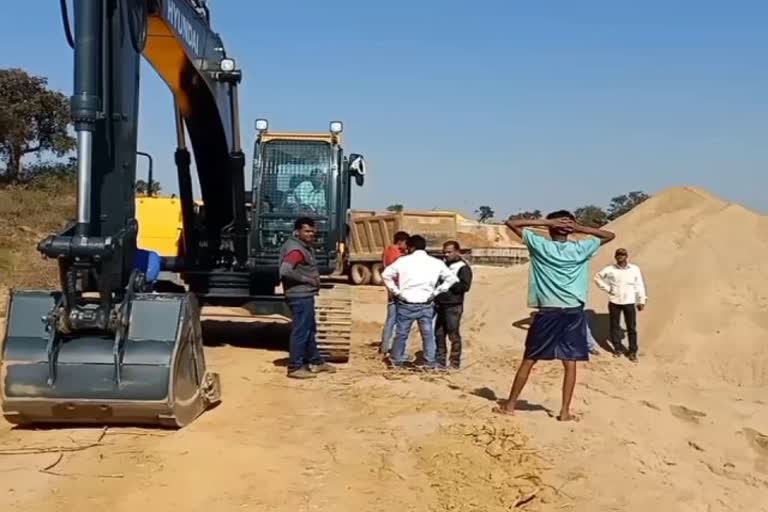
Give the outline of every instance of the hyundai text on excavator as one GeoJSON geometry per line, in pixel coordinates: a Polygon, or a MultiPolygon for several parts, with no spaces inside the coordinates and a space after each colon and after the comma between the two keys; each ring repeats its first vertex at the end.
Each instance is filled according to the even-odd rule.
{"type": "MultiPolygon", "coordinates": [[[[285,233],[288,211],[266,206],[281,190],[281,172],[291,175],[300,164],[299,148],[279,149],[286,167],[263,168],[256,154],[252,191],[245,190],[245,158],[240,145],[238,87],[242,74],[211,27],[209,11],[204,0],[74,0],[71,17],[65,0],[60,1],[67,40],[74,50],[74,89],[70,104],[78,146],[77,220],[62,232],[42,240],[37,247],[44,256],[58,260],[60,290],[12,290],[0,360],[0,388],[4,417],[13,424],[138,424],[183,427],[222,399],[218,375],[207,370],[199,312],[204,305],[246,306],[258,313],[286,311],[282,298],[273,286],[277,281],[274,247],[285,233]],[[140,61],[143,55],[170,88],[175,102],[177,146],[175,154],[183,228],[178,255],[168,258],[138,247],[135,193],[140,61]],[[157,292],[159,270],[180,274],[187,286],[175,293],[157,292]],[[192,189],[191,158],[187,138],[193,153],[203,204],[196,208],[192,189]]],[[[325,257],[326,270],[337,266],[349,203],[349,184],[353,179],[362,184],[366,164],[360,155],[345,156],[331,139],[321,152],[328,156],[309,178],[325,177],[325,209],[310,211],[320,227],[319,253],[325,257]]],[[[344,360],[348,357],[350,300],[342,287],[326,286],[320,298],[318,335],[331,359],[344,360]]],[[[293,193],[296,214],[323,202],[318,197],[308,206],[293,193]]]]}

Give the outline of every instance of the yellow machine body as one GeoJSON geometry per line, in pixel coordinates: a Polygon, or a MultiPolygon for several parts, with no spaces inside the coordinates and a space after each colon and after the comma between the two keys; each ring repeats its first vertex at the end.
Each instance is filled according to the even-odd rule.
{"type": "Polygon", "coordinates": [[[165,196],[137,196],[135,200],[136,204],[136,218],[139,225],[137,244],[140,248],[157,252],[160,256],[171,257],[178,255],[180,245],[183,234],[183,227],[180,198],[165,196]]]}

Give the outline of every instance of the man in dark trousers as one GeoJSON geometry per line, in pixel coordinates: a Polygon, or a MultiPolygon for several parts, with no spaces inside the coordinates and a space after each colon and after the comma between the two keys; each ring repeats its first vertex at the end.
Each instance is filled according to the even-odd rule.
{"type": "Polygon", "coordinates": [[[637,362],[637,355],[638,349],[636,325],[637,321],[636,311],[643,311],[647,300],[646,290],[641,270],[638,266],[628,262],[628,251],[624,248],[618,248],[615,252],[615,264],[606,267],[596,274],[594,279],[598,287],[609,294],[609,312],[611,340],[614,347],[614,356],[618,357],[625,353],[632,362],[637,362]],[[629,341],[629,351],[625,349],[621,342],[620,318],[623,313],[629,341]]]}
{"type": "Polygon", "coordinates": [[[460,280],[452,286],[449,291],[436,297],[435,301],[436,309],[436,358],[439,368],[446,368],[447,350],[446,335],[451,342],[450,357],[450,368],[456,370],[460,369],[461,362],[462,342],[460,331],[460,325],[463,312],[464,297],[471,287],[473,275],[471,268],[463,259],[460,252],[460,244],[456,241],[447,241],[443,246],[443,256],[448,267],[460,280]]]}
{"type": "Polygon", "coordinates": [[[286,240],[281,249],[280,277],[286,299],[292,315],[292,329],[289,348],[288,377],[301,379],[314,378],[318,372],[335,372],[335,368],[325,362],[318,350],[316,339],[315,299],[320,287],[320,276],[316,263],[314,247],[315,237],[315,222],[310,218],[303,217],[296,220],[294,227],[294,235],[286,240]]]}

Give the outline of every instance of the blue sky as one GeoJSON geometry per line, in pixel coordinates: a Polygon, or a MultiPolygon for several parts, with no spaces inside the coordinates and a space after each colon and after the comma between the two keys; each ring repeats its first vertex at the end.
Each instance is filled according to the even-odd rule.
{"type": "MultiPolygon", "coordinates": [[[[396,202],[408,207],[458,209],[468,213],[487,203],[501,216],[521,209],[573,207],[589,203],[604,204],[613,196],[638,188],[652,193],[671,185],[696,185],[760,211],[768,213],[768,37],[768,3],[756,1],[620,1],[542,2],[433,0],[373,2],[340,0],[330,3],[305,1],[215,0],[211,2],[213,25],[242,69],[241,108],[244,144],[250,161],[254,118],[268,117],[274,130],[324,130],[332,118],[345,121],[346,150],[365,154],[371,172],[365,188],[355,192],[354,207],[381,208],[396,202]]],[[[72,55],[62,32],[58,3],[48,0],[3,3],[0,31],[5,50],[0,55],[0,67],[20,66],[49,78],[51,86],[71,94],[72,55]]],[[[154,154],[158,176],[166,190],[175,190],[173,117],[170,93],[148,65],[143,65],[140,149],[154,154]]]]}

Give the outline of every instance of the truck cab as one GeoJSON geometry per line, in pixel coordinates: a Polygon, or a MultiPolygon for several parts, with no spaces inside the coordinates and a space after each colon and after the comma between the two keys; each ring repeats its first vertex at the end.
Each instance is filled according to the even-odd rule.
{"type": "MultiPolygon", "coordinates": [[[[303,132],[270,132],[267,120],[260,119],[256,121],[257,134],[255,139],[249,217],[250,226],[249,261],[255,275],[254,283],[264,287],[275,286],[278,274],[279,252],[284,240],[292,235],[295,220],[300,217],[309,217],[315,221],[317,232],[316,255],[321,274],[329,275],[343,268],[345,242],[348,232],[348,213],[350,208],[352,181],[362,187],[365,176],[365,159],[359,154],[345,155],[342,145],[343,124],[339,121],[331,121],[328,132],[311,133],[303,132]]],[[[268,290],[253,290],[263,293],[268,290]]]]}

